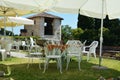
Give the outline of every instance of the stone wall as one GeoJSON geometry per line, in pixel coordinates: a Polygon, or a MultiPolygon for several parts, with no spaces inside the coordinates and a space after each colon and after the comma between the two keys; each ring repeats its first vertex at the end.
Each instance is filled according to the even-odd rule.
{"type": "Polygon", "coordinates": [[[27,35],[26,33],[27,36],[32,36],[33,33],[33,36],[41,36],[44,30],[43,28],[44,26],[44,18],[34,18],[35,22],[36,23],[32,26],[25,25],[24,27],[27,31],[27,35]]]}
{"type": "Polygon", "coordinates": [[[24,28],[25,29],[27,30],[26,36],[38,36],[46,38],[54,39],[61,40],[61,20],[59,19],[54,18],[56,19],[54,19],[52,24],[53,26],[53,35],[44,35],[44,29],[45,31],[44,26],[45,21],[43,20],[45,20],[44,17],[36,17],[38,18],[33,18],[34,21],[35,19],[35,24],[33,26],[25,25],[24,28]]]}
{"type": "MultiPolygon", "coordinates": [[[[120,46],[103,46],[102,51],[102,55],[105,56],[113,57],[116,53],[120,52],[120,46]]],[[[98,46],[96,51],[97,53],[98,56],[99,54],[99,46],[98,46]]]]}
{"type": "Polygon", "coordinates": [[[54,33],[54,38],[60,40],[61,40],[61,21],[58,19],[54,19],[53,24],[54,22],[54,31],[53,29],[54,33]]]}

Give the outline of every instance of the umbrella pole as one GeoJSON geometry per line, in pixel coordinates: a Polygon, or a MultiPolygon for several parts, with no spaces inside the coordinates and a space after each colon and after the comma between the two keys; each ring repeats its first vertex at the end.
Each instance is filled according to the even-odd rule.
{"type": "Polygon", "coordinates": [[[4,36],[6,36],[6,16],[5,13],[7,12],[4,12],[4,36]]]}
{"type": "Polygon", "coordinates": [[[99,69],[104,69],[102,70],[107,69],[107,67],[101,66],[102,58],[102,49],[103,37],[103,20],[104,16],[103,18],[104,12],[103,14],[104,10],[104,3],[105,5],[104,0],[102,0],[102,9],[101,22],[101,26],[100,39],[100,47],[99,60],[99,65],[97,66],[92,66],[92,68],[99,69]]]}
{"type": "Polygon", "coordinates": [[[103,19],[101,19],[101,27],[100,40],[100,48],[99,61],[99,66],[101,66],[102,58],[102,49],[103,37],[103,19]]]}
{"type": "Polygon", "coordinates": [[[12,36],[14,36],[13,32],[14,32],[13,26],[12,28],[12,36]]]}
{"type": "Polygon", "coordinates": [[[102,58],[102,49],[103,37],[103,18],[104,6],[104,0],[102,0],[102,11],[101,22],[101,26],[100,39],[100,48],[99,61],[99,68],[101,66],[102,58]]]}

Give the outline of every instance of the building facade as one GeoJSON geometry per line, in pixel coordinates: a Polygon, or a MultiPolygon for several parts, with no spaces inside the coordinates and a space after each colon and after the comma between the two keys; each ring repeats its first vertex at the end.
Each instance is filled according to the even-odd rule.
{"type": "Polygon", "coordinates": [[[34,25],[24,25],[24,29],[22,30],[21,31],[21,35],[24,36],[36,36],[48,39],[56,39],[61,40],[61,22],[63,19],[63,18],[53,15],[43,12],[43,13],[38,14],[30,17],[28,18],[34,20],[34,25]]]}

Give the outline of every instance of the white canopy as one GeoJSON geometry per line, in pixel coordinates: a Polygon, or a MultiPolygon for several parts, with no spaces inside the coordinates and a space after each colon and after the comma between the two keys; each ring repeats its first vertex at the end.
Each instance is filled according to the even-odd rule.
{"type": "Polygon", "coordinates": [[[22,15],[31,13],[36,12],[42,12],[49,9],[50,8],[54,5],[56,4],[54,3],[56,3],[60,0],[0,0],[0,15],[3,15],[4,17],[4,14],[9,16],[13,15],[12,16],[17,14],[18,15],[22,15]]]}
{"type": "Polygon", "coordinates": [[[80,10],[80,14],[85,15],[91,17],[98,18],[102,18],[102,9],[104,6],[103,14],[103,18],[105,18],[107,14],[109,16],[109,20],[110,19],[120,18],[120,8],[119,10],[120,4],[120,0],[66,0],[62,0],[56,4],[51,10],[53,11],[65,13],[79,13],[79,8],[80,10]],[[103,4],[102,5],[102,1],[105,3],[103,4]],[[101,6],[104,5],[103,7],[101,6]]]}
{"type": "Polygon", "coordinates": [[[79,10],[82,6],[83,4],[84,6],[84,3],[88,0],[74,0],[76,1],[72,0],[61,0],[61,1],[55,4],[55,6],[50,10],[52,11],[64,13],[73,13],[78,14],[79,10]]]}
{"type": "Polygon", "coordinates": [[[5,28],[4,25],[6,25],[6,27],[12,27],[12,33],[13,31],[13,27],[19,26],[22,25],[34,25],[34,21],[33,20],[21,17],[7,17],[5,21],[7,22],[5,24],[4,21],[4,17],[1,17],[0,20],[0,26],[1,28],[5,28]]]}
{"type": "MultiPolygon", "coordinates": [[[[7,17],[6,24],[6,26],[15,27],[13,26],[20,25],[34,25],[34,21],[33,20],[21,17],[7,17]]],[[[4,26],[4,17],[3,17],[1,18],[0,19],[0,26],[4,26]]]]}

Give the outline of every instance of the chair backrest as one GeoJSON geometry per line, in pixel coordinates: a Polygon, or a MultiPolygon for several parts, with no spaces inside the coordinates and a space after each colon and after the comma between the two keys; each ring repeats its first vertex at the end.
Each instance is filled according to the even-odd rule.
{"type": "Polygon", "coordinates": [[[67,49],[67,52],[70,54],[81,54],[81,50],[82,46],[76,45],[71,45],[73,46],[69,46],[67,49]]]}
{"type": "Polygon", "coordinates": [[[32,39],[34,38],[30,37],[30,45],[32,46],[36,45],[36,42],[32,39]]]}
{"type": "Polygon", "coordinates": [[[10,51],[12,47],[12,43],[8,43],[7,45],[6,43],[5,49],[6,51],[10,51]]]}
{"type": "Polygon", "coordinates": [[[49,49],[48,45],[47,47],[45,47],[44,46],[45,56],[54,55],[62,55],[61,52],[60,48],[57,48],[49,49]]]}
{"type": "Polygon", "coordinates": [[[21,43],[22,46],[25,46],[26,44],[25,40],[24,42],[23,40],[21,43]]]}
{"type": "Polygon", "coordinates": [[[48,48],[46,47],[44,47],[44,53],[46,57],[49,53],[48,48]]]}
{"type": "Polygon", "coordinates": [[[73,40],[69,40],[66,42],[67,45],[71,45],[75,42],[73,40]]]}
{"type": "Polygon", "coordinates": [[[83,44],[84,47],[87,41],[86,39],[82,44],[83,44]]]}
{"type": "Polygon", "coordinates": [[[28,50],[30,52],[28,53],[32,53],[35,52],[33,53],[41,52],[42,51],[42,47],[34,45],[36,46],[32,47],[34,46],[30,46],[28,50]]]}
{"type": "Polygon", "coordinates": [[[81,49],[83,51],[85,51],[85,45],[87,41],[86,39],[82,44],[81,49]]]}
{"type": "Polygon", "coordinates": [[[72,45],[81,45],[82,44],[81,41],[77,40],[68,40],[66,43],[66,44],[71,46],[72,45]]]}
{"type": "Polygon", "coordinates": [[[96,51],[96,49],[98,45],[98,41],[93,41],[90,45],[89,52],[91,53],[95,53],[96,51]]]}

